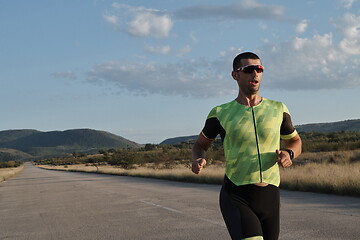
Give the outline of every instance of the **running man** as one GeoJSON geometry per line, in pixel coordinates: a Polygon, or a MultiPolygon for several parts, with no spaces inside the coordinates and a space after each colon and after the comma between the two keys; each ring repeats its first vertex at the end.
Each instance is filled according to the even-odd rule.
{"type": "Polygon", "coordinates": [[[279,190],[280,180],[279,165],[284,168],[292,166],[292,160],[300,155],[302,144],[299,136],[292,123],[289,111],[283,103],[264,98],[259,95],[259,90],[262,79],[264,68],[260,59],[256,54],[248,52],[237,55],[233,62],[232,78],[237,82],[239,89],[237,98],[230,102],[214,107],[208,115],[205,125],[195,143],[192,150],[193,161],[192,168],[193,173],[199,174],[206,163],[205,155],[213,140],[219,135],[222,139],[226,163],[224,182],[220,194],[220,208],[229,233],[232,239],[261,240],[278,240],[280,225],[279,209],[280,201],[279,190]],[[283,140],[284,149],[280,149],[280,139],[283,140]]]}

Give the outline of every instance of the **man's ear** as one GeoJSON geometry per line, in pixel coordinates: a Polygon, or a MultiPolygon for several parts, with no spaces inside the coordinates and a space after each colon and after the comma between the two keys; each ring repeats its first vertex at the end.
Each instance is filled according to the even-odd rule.
{"type": "Polygon", "coordinates": [[[236,71],[232,71],[232,76],[234,80],[238,80],[238,73],[236,71]]]}

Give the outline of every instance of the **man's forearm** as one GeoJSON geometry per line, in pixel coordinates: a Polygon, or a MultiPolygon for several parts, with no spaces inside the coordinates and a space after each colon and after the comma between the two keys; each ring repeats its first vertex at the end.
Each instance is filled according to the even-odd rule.
{"type": "Polygon", "coordinates": [[[294,153],[294,158],[298,157],[301,154],[302,150],[302,142],[300,137],[295,137],[297,138],[293,139],[287,141],[286,140],[284,144],[286,149],[291,149],[294,153]]]}
{"type": "Polygon", "coordinates": [[[193,147],[192,150],[192,159],[195,160],[199,158],[205,158],[206,154],[205,148],[204,150],[197,142],[196,142],[193,147]]]}

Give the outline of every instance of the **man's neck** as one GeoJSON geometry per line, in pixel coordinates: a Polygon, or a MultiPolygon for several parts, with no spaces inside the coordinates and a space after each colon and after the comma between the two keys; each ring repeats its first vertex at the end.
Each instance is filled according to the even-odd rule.
{"type": "Polygon", "coordinates": [[[237,98],[235,100],[239,103],[246,106],[252,107],[258,105],[262,101],[262,97],[259,95],[258,94],[250,95],[247,96],[242,94],[239,94],[237,98]]]}

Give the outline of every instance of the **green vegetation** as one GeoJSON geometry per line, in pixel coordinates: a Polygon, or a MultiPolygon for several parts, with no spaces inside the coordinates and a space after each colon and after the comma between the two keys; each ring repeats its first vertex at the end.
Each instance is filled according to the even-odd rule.
{"type": "Polygon", "coordinates": [[[12,149],[15,151],[22,152],[23,156],[20,160],[26,160],[48,156],[71,156],[71,153],[76,152],[81,152],[91,154],[98,152],[99,149],[104,148],[137,148],[141,146],[134,142],[108,132],[89,129],[73,129],[75,130],[42,132],[34,130],[12,130],[0,131],[0,148],[5,149],[12,149]]]}
{"type": "MultiPolygon", "coordinates": [[[[143,147],[139,148],[121,148],[117,149],[113,148],[106,150],[101,150],[96,154],[88,155],[84,153],[79,153],[73,152],[71,157],[63,157],[47,158],[35,161],[37,164],[56,165],[69,165],[89,163],[98,164],[102,163],[121,167],[126,169],[135,168],[149,163],[153,164],[156,168],[166,168],[170,169],[176,165],[189,165],[193,141],[172,145],[161,145],[147,144],[143,147]]],[[[326,162],[331,163],[338,162],[342,155],[336,154],[330,157],[315,159],[302,159],[309,152],[347,151],[360,149],[360,132],[319,133],[313,132],[311,133],[302,133],[301,135],[303,142],[303,153],[299,162],[302,164],[310,162],[326,162]]],[[[223,164],[225,160],[223,153],[223,148],[220,140],[216,140],[208,151],[207,154],[208,165],[215,164],[223,164]]]]}
{"type": "Polygon", "coordinates": [[[4,162],[16,160],[16,156],[12,155],[11,153],[5,152],[0,152],[0,161],[4,162]]]}
{"type": "Polygon", "coordinates": [[[360,132],[346,132],[342,131],[340,132],[326,133],[318,132],[314,132],[300,133],[303,143],[303,152],[317,152],[336,151],[340,151],[360,149],[360,132]]]}
{"type": "Polygon", "coordinates": [[[14,141],[21,138],[24,138],[31,135],[38,133],[40,131],[28,129],[23,129],[21,130],[10,130],[0,131],[0,143],[5,143],[14,141]]]}
{"type": "MultiPolygon", "coordinates": [[[[360,132],[360,119],[356,119],[352,120],[348,120],[335,122],[325,123],[305,124],[296,126],[297,131],[302,135],[305,133],[312,133],[316,132],[320,133],[324,133],[328,134],[328,133],[351,132],[360,132]]],[[[171,144],[171,145],[194,140],[199,136],[197,135],[194,135],[190,136],[185,136],[165,139],[161,144],[171,144]]]]}
{"type": "Polygon", "coordinates": [[[21,166],[23,163],[19,161],[9,161],[7,162],[0,162],[0,168],[12,168],[21,166]]]}
{"type": "MultiPolygon", "coordinates": [[[[36,164],[49,166],[53,169],[59,169],[71,171],[83,171],[134,176],[161,178],[179,181],[198,182],[221,184],[224,173],[224,158],[221,140],[216,140],[207,154],[207,164],[203,174],[198,175],[192,174],[190,170],[192,141],[185,142],[173,145],[161,145],[147,144],[141,148],[100,150],[97,154],[90,155],[74,152],[71,157],[47,158],[36,161],[36,164]]],[[[338,194],[360,196],[360,143],[360,136],[358,132],[319,133],[312,132],[301,134],[303,142],[303,154],[294,161],[294,165],[290,168],[281,170],[282,179],[281,188],[293,190],[311,191],[338,194]]]]}
{"type": "Polygon", "coordinates": [[[90,155],[73,153],[72,157],[67,157],[47,158],[34,161],[36,164],[43,165],[68,165],[83,164],[102,165],[106,164],[120,167],[126,169],[131,169],[151,164],[154,168],[159,169],[163,168],[170,169],[180,164],[189,166],[189,157],[191,154],[191,150],[190,146],[184,149],[174,146],[166,146],[154,145],[148,150],[148,146],[137,149],[118,149],[100,150],[98,154],[94,154],[90,155]]]}
{"type": "Polygon", "coordinates": [[[4,152],[0,151],[0,168],[11,168],[20,166],[22,163],[23,162],[16,160],[18,159],[16,155],[12,154],[9,152],[4,152]]]}

